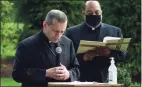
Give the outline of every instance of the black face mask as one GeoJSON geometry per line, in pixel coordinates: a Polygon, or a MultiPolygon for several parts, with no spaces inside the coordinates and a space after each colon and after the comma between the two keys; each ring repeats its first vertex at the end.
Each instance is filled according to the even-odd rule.
{"type": "Polygon", "coordinates": [[[99,22],[100,24],[101,19],[101,15],[86,15],[86,23],[91,26],[94,27],[98,26],[99,22]]]}

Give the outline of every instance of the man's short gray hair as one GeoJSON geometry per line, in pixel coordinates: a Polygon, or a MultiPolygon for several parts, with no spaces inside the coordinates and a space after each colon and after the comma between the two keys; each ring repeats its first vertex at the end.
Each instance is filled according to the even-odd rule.
{"type": "Polygon", "coordinates": [[[53,24],[53,20],[56,19],[58,22],[63,23],[67,22],[67,17],[65,13],[59,10],[52,10],[48,12],[46,16],[45,20],[47,23],[48,24],[53,24]]]}

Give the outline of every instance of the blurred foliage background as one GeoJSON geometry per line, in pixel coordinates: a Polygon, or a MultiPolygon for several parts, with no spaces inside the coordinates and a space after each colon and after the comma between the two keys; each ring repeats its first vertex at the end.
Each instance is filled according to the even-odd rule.
{"type": "MultiPolygon", "coordinates": [[[[85,0],[84,1],[78,0],[80,1],[72,0],[1,0],[0,3],[0,10],[1,16],[0,20],[1,24],[1,57],[2,59],[6,59],[13,58],[14,56],[16,47],[19,42],[20,41],[29,36],[34,34],[42,29],[42,22],[44,19],[48,11],[52,9],[59,9],[63,11],[67,14],[68,18],[68,27],[78,24],[84,21],[82,14],[82,12],[84,9],[85,0]]],[[[117,64],[118,67],[125,68],[125,72],[131,73],[129,74],[130,78],[132,82],[136,82],[140,83],[141,81],[141,5],[141,1],[139,0],[97,0],[100,2],[103,12],[103,22],[106,23],[114,25],[121,28],[124,37],[132,37],[131,42],[129,45],[128,51],[128,55],[126,60],[117,64]]]]}

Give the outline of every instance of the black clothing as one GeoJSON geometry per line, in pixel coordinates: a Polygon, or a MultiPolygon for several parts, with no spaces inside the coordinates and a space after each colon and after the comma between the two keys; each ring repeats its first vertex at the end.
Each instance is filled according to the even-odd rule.
{"type": "Polygon", "coordinates": [[[55,46],[50,46],[51,44],[48,39],[43,33],[43,31],[40,32],[27,38],[19,43],[19,44],[16,51],[16,57],[14,61],[14,66],[12,74],[14,80],[22,83],[22,87],[35,87],[39,86],[40,87],[47,87],[47,82],[54,82],[58,81],[50,78],[46,78],[45,76],[46,70],[47,69],[58,66],[56,64],[56,55],[55,51],[54,51],[57,45],[61,47],[62,49],[62,51],[60,55],[61,59],[60,62],[68,69],[70,74],[70,78],[67,80],[65,81],[75,81],[79,79],[80,73],[78,68],[79,66],[79,64],[75,55],[75,53],[72,41],[65,36],[63,35],[57,44],[52,44],[55,46]]]}
{"type": "MultiPolygon", "coordinates": [[[[76,53],[79,46],[80,40],[98,41],[103,41],[104,37],[108,36],[117,37],[122,37],[121,31],[120,28],[106,24],[102,23],[99,27],[94,30],[91,29],[93,28],[88,27],[86,23],[81,23],[81,24],[71,27],[66,30],[65,35],[72,40],[75,48],[76,53]]],[[[77,54],[77,56],[80,66],[80,71],[81,75],[80,77],[80,81],[93,81],[104,82],[105,79],[106,81],[107,73],[103,71],[101,70],[108,69],[109,65],[110,65],[110,61],[109,57],[102,56],[98,56],[94,58],[92,59],[94,60],[88,61],[87,62],[83,60],[83,58],[84,54],[77,54]],[[101,74],[104,73],[106,74],[101,74]]],[[[126,55],[126,52],[121,52],[113,50],[111,50],[110,58],[111,56],[115,57],[115,61],[117,62],[117,60],[124,59],[126,55]]]]}

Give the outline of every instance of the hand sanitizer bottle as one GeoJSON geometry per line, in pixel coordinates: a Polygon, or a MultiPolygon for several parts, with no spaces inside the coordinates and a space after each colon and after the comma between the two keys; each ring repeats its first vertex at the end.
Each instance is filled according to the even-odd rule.
{"type": "Polygon", "coordinates": [[[109,66],[108,73],[108,83],[113,84],[117,84],[117,69],[114,63],[115,63],[114,58],[113,57],[109,58],[111,59],[111,63],[110,61],[111,65],[109,66]]]}

